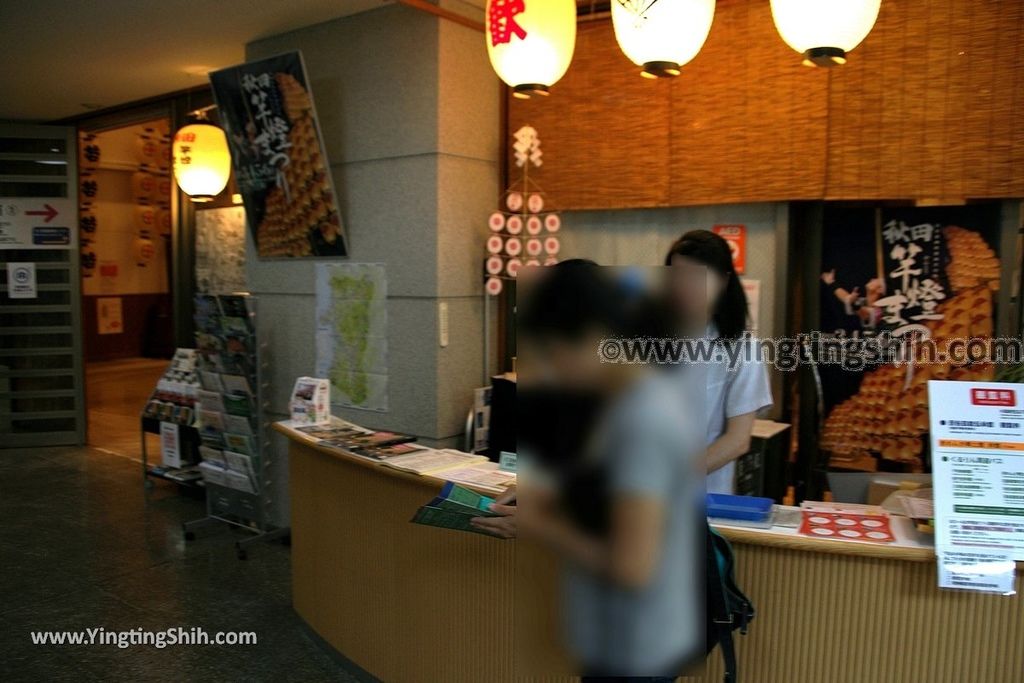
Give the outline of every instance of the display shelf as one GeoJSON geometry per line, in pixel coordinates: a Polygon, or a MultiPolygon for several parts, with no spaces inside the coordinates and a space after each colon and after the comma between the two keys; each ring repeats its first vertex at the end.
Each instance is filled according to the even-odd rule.
{"type": "Polygon", "coordinates": [[[185,540],[195,539],[195,531],[204,526],[224,523],[253,533],[236,544],[238,558],[245,559],[250,544],[286,536],[290,529],[275,525],[276,500],[269,426],[265,417],[269,395],[267,345],[261,342],[257,333],[257,299],[247,295],[202,295],[196,298],[196,321],[200,388],[196,412],[202,475],[206,492],[207,516],[182,524],[185,540]]]}

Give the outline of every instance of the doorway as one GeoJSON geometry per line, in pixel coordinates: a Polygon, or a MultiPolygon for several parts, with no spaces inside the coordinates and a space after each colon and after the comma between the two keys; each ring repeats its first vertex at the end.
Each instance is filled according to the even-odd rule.
{"type": "Polygon", "coordinates": [[[140,414],[167,367],[174,350],[174,316],[175,266],[172,246],[174,185],[171,170],[171,116],[161,116],[96,130],[82,125],[78,134],[79,178],[79,221],[81,245],[82,331],[86,380],[87,444],[118,455],[134,458],[140,457],[140,414]]]}

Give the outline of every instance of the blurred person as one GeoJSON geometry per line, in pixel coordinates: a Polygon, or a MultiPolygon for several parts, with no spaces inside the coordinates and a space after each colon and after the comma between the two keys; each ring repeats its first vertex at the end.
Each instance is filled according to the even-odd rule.
{"type": "MultiPolygon", "coordinates": [[[[727,345],[756,343],[745,338],[748,315],[748,303],[739,277],[734,271],[731,252],[726,241],[715,233],[705,230],[692,230],[683,235],[669,248],[664,265],[671,266],[670,293],[676,312],[680,317],[683,335],[727,345]]],[[[700,369],[707,387],[701,399],[705,402],[707,493],[735,493],[735,461],[750,450],[751,434],[757,412],[773,403],[766,368],[754,355],[744,352],[736,353],[737,362],[734,367],[728,360],[716,358],[700,369]]],[[[756,351],[756,345],[748,350],[756,351]]]]}
{"type": "Polygon", "coordinates": [[[520,457],[526,465],[514,511],[513,533],[538,540],[567,561],[562,583],[568,646],[582,668],[584,680],[673,681],[686,663],[704,656],[703,580],[703,518],[700,502],[703,446],[699,421],[691,421],[675,375],[646,366],[599,362],[597,347],[605,338],[642,336],[646,322],[663,322],[665,317],[642,320],[635,290],[627,294],[604,269],[586,262],[566,262],[540,273],[532,286],[524,289],[519,316],[522,401],[540,384],[547,391],[559,391],[591,406],[594,420],[565,420],[572,410],[553,408],[546,423],[556,431],[571,424],[567,437],[549,439],[532,425],[520,432],[520,457]],[[547,454],[530,457],[531,446],[547,454]]]}

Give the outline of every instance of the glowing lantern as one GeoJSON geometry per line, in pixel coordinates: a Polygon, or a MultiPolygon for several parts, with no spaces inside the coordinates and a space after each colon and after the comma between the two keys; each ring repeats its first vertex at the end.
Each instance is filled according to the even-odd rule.
{"type": "Polygon", "coordinates": [[[174,173],[178,186],[195,202],[204,202],[213,200],[226,186],[230,173],[230,155],[225,134],[220,128],[209,123],[200,121],[181,128],[175,135],[173,145],[173,163],[174,173]]]}
{"type": "Polygon", "coordinates": [[[874,26],[882,0],[771,0],[771,7],[775,25],[783,40],[792,48],[804,56],[804,64],[810,66],[833,66],[847,63],[846,54],[862,42],[874,26]]]}
{"type": "Polygon", "coordinates": [[[641,75],[648,78],[679,76],[681,66],[692,60],[703,46],[711,27],[715,9],[715,0],[658,0],[653,3],[649,0],[616,0],[611,3],[611,13],[617,42],[625,55],[636,64],[642,67],[641,75]]]}
{"type": "Polygon", "coordinates": [[[488,0],[486,40],[490,61],[498,76],[513,89],[514,96],[523,99],[536,95],[547,95],[550,87],[560,79],[568,69],[575,48],[576,32],[576,5],[574,0],[488,0]]]}

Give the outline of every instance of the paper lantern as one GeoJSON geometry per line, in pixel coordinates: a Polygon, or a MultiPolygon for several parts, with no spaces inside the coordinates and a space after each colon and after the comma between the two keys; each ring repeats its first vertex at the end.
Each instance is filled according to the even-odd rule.
{"type": "Polygon", "coordinates": [[[151,262],[155,254],[155,246],[152,240],[146,237],[139,236],[134,243],[134,249],[136,262],[139,267],[145,267],[151,262]]]}
{"type": "Polygon", "coordinates": [[[648,0],[616,0],[611,3],[611,12],[616,39],[622,51],[629,59],[642,68],[641,75],[650,78],[679,76],[681,66],[691,61],[701,49],[711,28],[715,9],[715,0],[659,0],[653,3],[648,0]]]}
{"type": "Polygon", "coordinates": [[[206,122],[197,122],[181,128],[175,135],[173,145],[173,165],[175,178],[180,189],[195,202],[205,202],[213,200],[226,187],[230,174],[230,155],[225,134],[220,128],[206,122]]]}
{"type": "Polygon", "coordinates": [[[576,4],[574,0],[488,0],[486,40],[489,58],[494,69],[500,78],[513,89],[514,97],[525,99],[535,95],[547,95],[550,87],[560,80],[567,70],[572,59],[576,38],[576,4]]]}
{"type": "Polygon", "coordinates": [[[881,0],[771,0],[771,8],[775,25],[780,35],[789,46],[804,56],[804,64],[810,66],[831,66],[845,64],[847,60],[847,53],[861,43],[871,30],[878,16],[881,0]]]}

